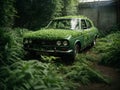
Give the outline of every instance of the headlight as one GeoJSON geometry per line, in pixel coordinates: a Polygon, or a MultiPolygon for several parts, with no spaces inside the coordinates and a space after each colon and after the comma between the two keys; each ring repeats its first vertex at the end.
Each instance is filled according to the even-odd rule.
{"type": "Polygon", "coordinates": [[[67,41],[63,41],[63,45],[66,46],[68,45],[68,42],[67,41]]]}
{"type": "Polygon", "coordinates": [[[29,43],[32,43],[32,40],[29,40],[29,43]]]}
{"type": "Polygon", "coordinates": [[[27,38],[24,42],[26,45],[28,42],[27,38]]]}
{"type": "Polygon", "coordinates": [[[61,41],[57,41],[56,44],[59,46],[62,44],[61,41]]]}

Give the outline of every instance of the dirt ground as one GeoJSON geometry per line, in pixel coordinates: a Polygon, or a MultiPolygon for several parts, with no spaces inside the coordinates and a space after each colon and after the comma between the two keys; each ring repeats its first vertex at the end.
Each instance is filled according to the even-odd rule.
{"type": "Polygon", "coordinates": [[[116,69],[106,66],[99,65],[95,63],[95,65],[94,65],[96,69],[103,73],[104,75],[111,79],[111,81],[110,85],[102,83],[90,83],[89,85],[85,86],[84,85],[80,86],[81,87],[77,90],[120,90],[120,71],[119,73],[116,69]]]}

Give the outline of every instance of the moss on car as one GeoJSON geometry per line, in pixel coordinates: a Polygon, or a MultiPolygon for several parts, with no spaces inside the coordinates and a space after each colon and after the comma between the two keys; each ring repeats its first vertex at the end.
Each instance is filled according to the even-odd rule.
{"type": "Polygon", "coordinates": [[[63,30],[57,29],[59,30],[50,29],[46,30],[42,29],[43,30],[39,30],[35,32],[30,32],[25,34],[24,37],[25,38],[37,39],[41,39],[42,37],[42,39],[51,40],[64,39],[68,38],[70,36],[75,37],[81,34],[77,32],[79,31],[71,31],[63,30]]]}

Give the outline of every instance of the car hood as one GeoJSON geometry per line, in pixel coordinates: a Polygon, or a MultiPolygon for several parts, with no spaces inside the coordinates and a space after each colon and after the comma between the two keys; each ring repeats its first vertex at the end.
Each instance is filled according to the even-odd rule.
{"type": "Polygon", "coordinates": [[[82,34],[78,31],[73,30],[69,30],[55,29],[43,29],[41,30],[29,32],[24,34],[24,38],[32,38],[30,39],[34,38],[32,39],[38,39],[51,40],[64,39],[69,39],[73,37],[75,37],[80,35],[82,34]]]}

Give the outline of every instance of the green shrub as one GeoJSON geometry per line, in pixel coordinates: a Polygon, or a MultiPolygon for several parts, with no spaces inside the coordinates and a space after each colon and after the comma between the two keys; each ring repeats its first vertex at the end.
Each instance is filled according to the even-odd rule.
{"type": "Polygon", "coordinates": [[[120,31],[120,22],[119,24],[111,26],[110,29],[101,31],[100,32],[99,30],[100,34],[99,36],[101,37],[105,37],[107,35],[118,32],[120,31]]]}
{"type": "Polygon", "coordinates": [[[120,32],[118,30],[118,32],[110,34],[107,36],[98,40],[96,47],[93,49],[95,50],[99,53],[97,54],[100,54],[101,58],[102,56],[100,63],[102,64],[118,67],[120,67],[119,65],[120,63],[120,56],[119,58],[120,54],[120,38],[119,40],[120,36],[120,32]]]}
{"type": "Polygon", "coordinates": [[[11,27],[14,23],[14,19],[16,12],[15,7],[14,9],[14,4],[15,0],[0,0],[0,27],[11,27]]]}
{"type": "Polygon", "coordinates": [[[63,78],[51,64],[42,63],[38,61],[34,60],[30,60],[32,61],[20,61],[15,63],[10,66],[6,67],[7,66],[0,68],[1,73],[0,71],[0,84],[1,82],[0,88],[3,90],[69,90],[71,86],[69,82],[66,83],[66,82],[63,78]]]}
{"type": "Polygon", "coordinates": [[[63,7],[62,5],[62,1],[60,0],[26,0],[28,1],[24,0],[16,0],[16,7],[15,7],[18,13],[18,17],[16,19],[16,26],[19,27],[31,29],[33,30],[38,29],[42,27],[44,27],[49,23],[52,18],[56,16],[60,16],[61,15],[62,7],[63,7]]]}
{"type": "MultiPolygon", "coordinates": [[[[110,83],[110,81],[94,68],[90,62],[90,61],[94,61],[98,59],[92,57],[91,58],[92,54],[86,53],[79,54],[76,59],[76,62],[72,64],[74,65],[68,66],[70,65],[67,66],[61,63],[57,64],[55,64],[57,63],[52,61],[56,59],[57,58],[50,56],[51,57],[43,56],[42,55],[42,60],[44,63],[41,62],[36,60],[26,61],[20,60],[23,56],[22,41],[24,32],[28,32],[26,31],[28,30],[24,29],[17,28],[13,30],[9,28],[0,28],[0,40],[3,42],[0,42],[0,62],[2,66],[0,68],[0,89],[3,90],[46,90],[50,89],[51,90],[76,90],[77,86],[81,84],[89,84],[89,82],[99,82],[110,83]]],[[[102,56],[102,62],[108,63],[112,65],[112,62],[115,66],[120,64],[119,60],[120,60],[119,56],[120,52],[119,47],[120,49],[120,42],[119,40],[120,36],[120,32],[106,36],[108,37],[100,39],[99,39],[96,46],[90,51],[96,51],[97,54],[101,54],[99,55],[102,56]],[[111,57],[108,56],[110,55],[111,57]]]]}
{"type": "Polygon", "coordinates": [[[120,32],[116,32],[118,33],[114,33],[107,36],[107,39],[108,37],[110,41],[111,39],[111,45],[109,47],[107,53],[106,51],[107,55],[104,56],[101,62],[101,63],[108,65],[115,66],[120,68],[119,64],[120,66],[120,56],[119,58],[120,54],[120,38],[119,40],[120,36],[120,32]],[[104,62],[105,63],[103,63],[103,62],[104,62]]]}
{"type": "Polygon", "coordinates": [[[63,2],[63,7],[62,14],[63,16],[70,15],[76,15],[77,13],[77,7],[79,3],[79,1],[77,0],[62,0],[63,2]]]}
{"type": "Polygon", "coordinates": [[[21,57],[22,59],[24,55],[23,54],[24,51],[22,47],[23,43],[22,45],[23,37],[23,35],[22,37],[24,31],[26,31],[26,29],[22,29],[18,28],[14,29],[8,28],[0,28],[0,61],[1,65],[6,64],[11,64],[16,61],[21,59],[21,57]]]}
{"type": "Polygon", "coordinates": [[[58,70],[60,70],[60,71],[63,75],[64,77],[72,81],[73,82],[79,83],[85,85],[90,83],[91,82],[98,82],[96,83],[101,82],[103,82],[109,84],[110,82],[107,78],[102,75],[102,73],[101,73],[94,68],[91,63],[87,60],[86,56],[81,55],[79,56],[78,56],[76,60],[78,60],[71,66],[66,67],[64,66],[60,66],[58,70]],[[81,56],[83,57],[80,57],[81,56]]]}
{"type": "Polygon", "coordinates": [[[120,23],[116,25],[115,25],[111,28],[109,33],[114,33],[118,31],[120,31],[120,23]]]}

